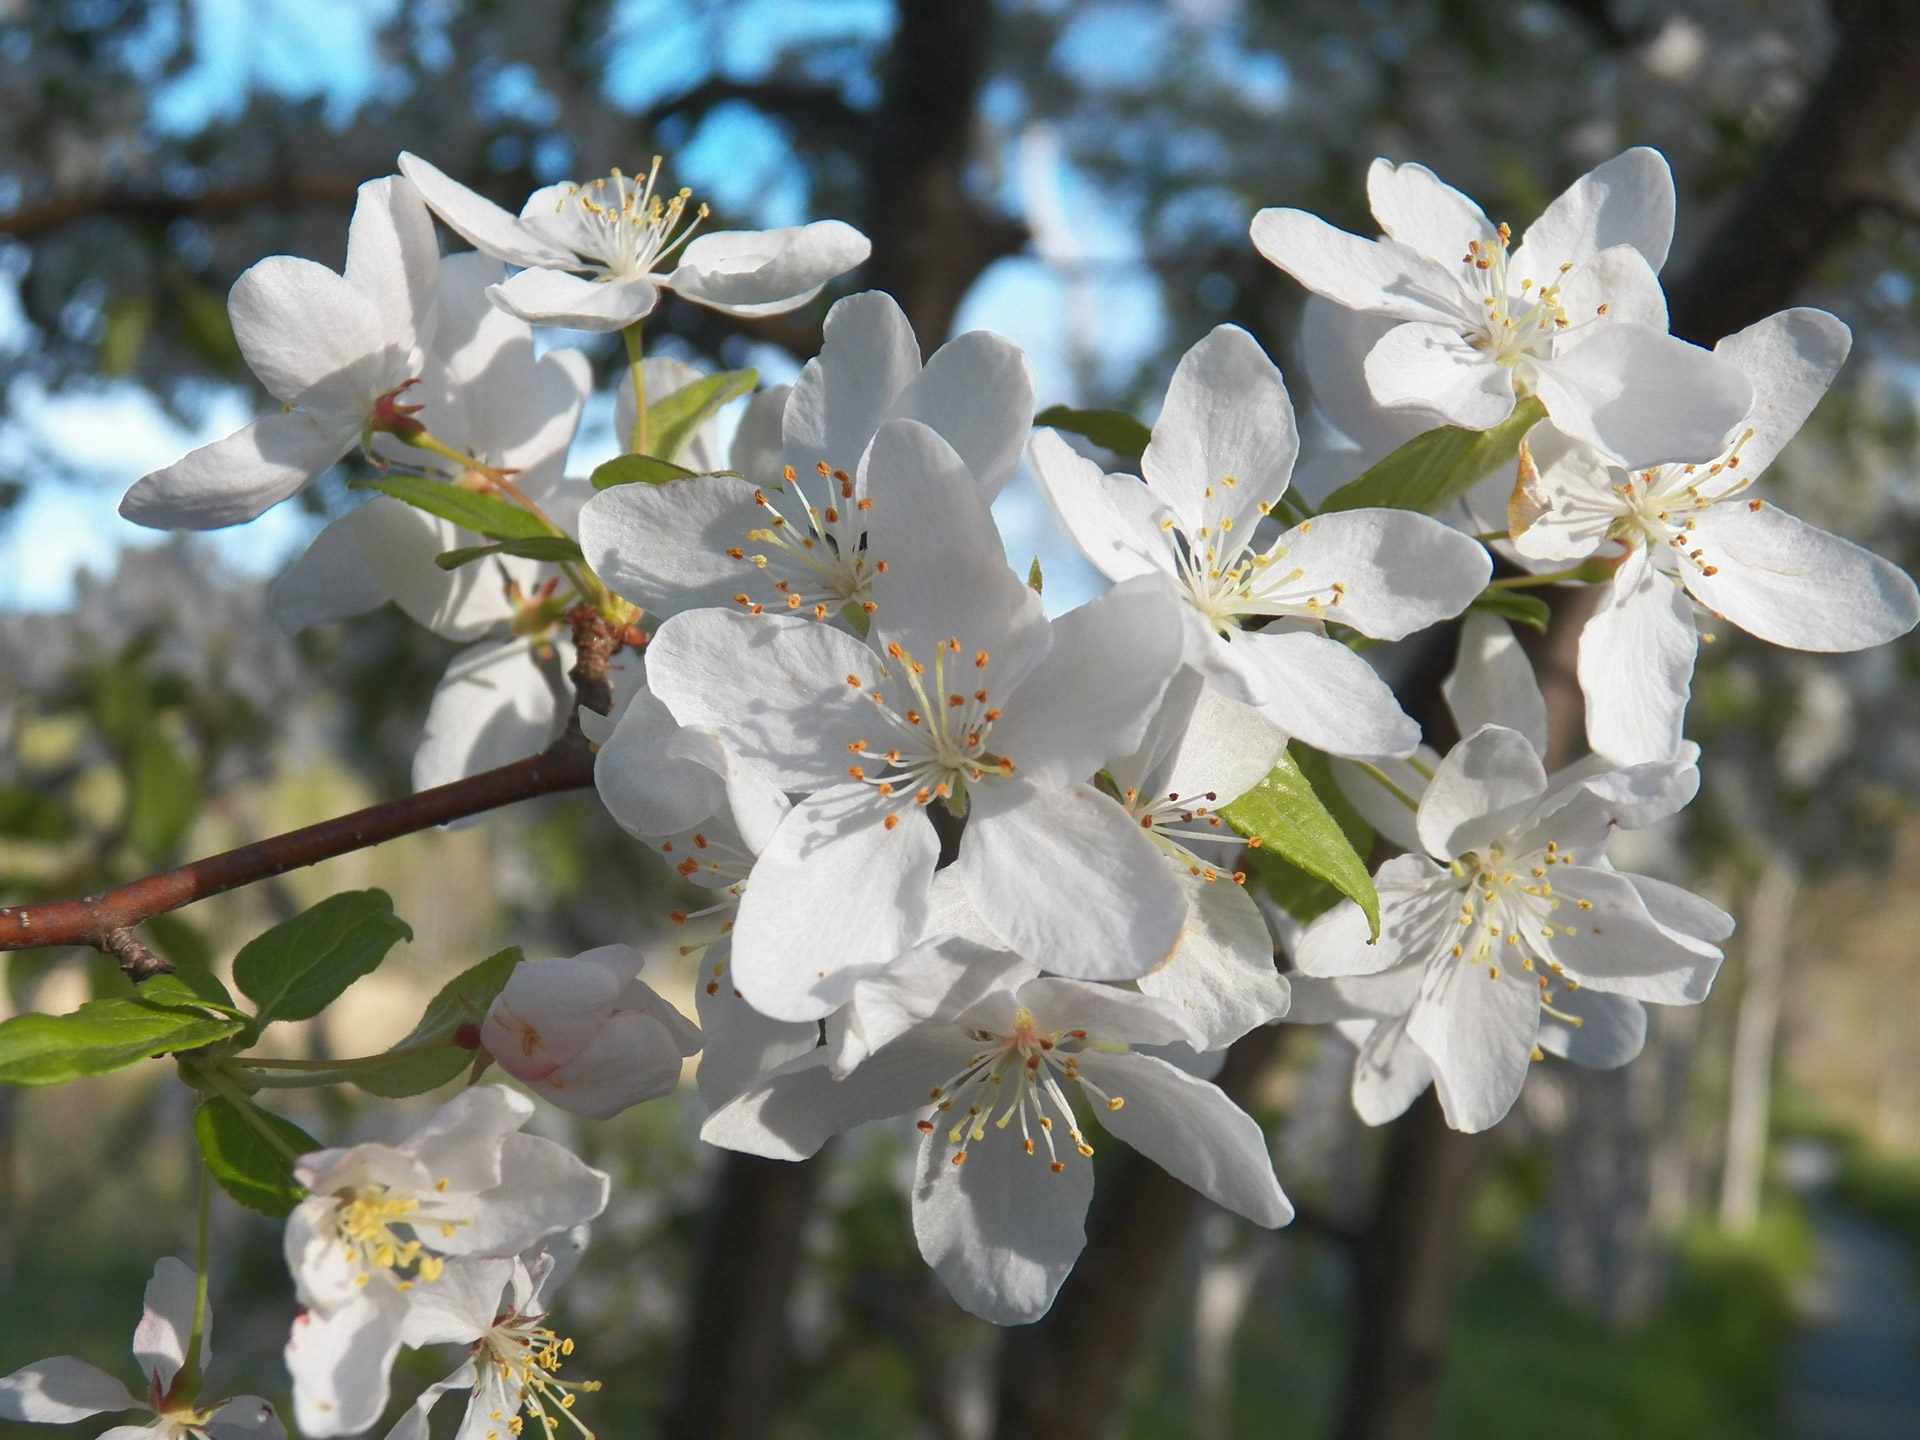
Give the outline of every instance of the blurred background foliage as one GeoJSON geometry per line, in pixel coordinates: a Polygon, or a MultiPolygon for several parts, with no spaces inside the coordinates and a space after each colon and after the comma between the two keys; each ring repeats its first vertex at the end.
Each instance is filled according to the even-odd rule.
{"type": "MultiPolygon", "coordinates": [[[[259,405],[224,319],[225,289],[257,257],[284,251],[339,265],[354,188],[411,148],[511,207],[534,186],[665,156],[728,225],[846,217],[875,238],[874,261],[843,286],[894,292],[929,348],[954,330],[989,325],[1028,347],[1048,402],[1150,410],[1177,355],[1213,323],[1245,324],[1279,357],[1314,432],[1295,339],[1302,294],[1246,242],[1254,209],[1295,204],[1366,232],[1363,171],[1374,154],[1423,161],[1517,226],[1590,165],[1633,143],[1662,148],[1680,185],[1676,319],[1704,314],[1718,227],[1745,213],[1850,45],[1920,46],[1872,0],[1538,0],[550,0],[0,0],[0,904],[77,894],[399,793],[445,646],[389,610],[291,640],[266,622],[262,583],[349,494],[335,478],[251,527],[147,548],[111,515],[123,486],[259,405]]],[[[1645,1439],[1920,1434],[1920,1318],[1909,1287],[1920,1223],[1920,641],[1840,658],[1778,652],[1726,631],[1704,655],[1688,726],[1708,754],[1702,800],[1618,859],[1704,890],[1743,919],[1718,991],[1697,1011],[1660,1012],[1646,1055],[1622,1073],[1541,1066],[1516,1113],[1476,1150],[1451,1259],[1438,1435],[1645,1439]]],[[[888,1128],[843,1143],[783,1211],[796,1260],[741,1303],[775,1345],[739,1410],[720,1419],[684,1402],[697,1314],[723,1234],[726,1167],[696,1141],[699,1103],[689,1092],[596,1126],[543,1109],[540,1123],[621,1181],[562,1311],[583,1373],[609,1382],[581,1411],[605,1435],[972,1438],[1020,1433],[994,1383],[1038,1337],[1000,1336],[955,1310],[919,1263],[902,1216],[908,1138],[888,1128]]],[[[1349,1051],[1335,1035],[1288,1030],[1252,1092],[1304,1221],[1274,1236],[1212,1211],[1163,1241],[1174,1258],[1123,1386],[1084,1399],[1108,1435],[1321,1437],[1341,1426],[1357,1242],[1393,1172],[1394,1137],[1360,1127],[1345,1103],[1349,1051]]],[[[445,977],[510,942],[543,956],[619,940],[649,949],[652,977],[690,1012],[690,977],[664,921],[672,886],[582,795],[335,860],[154,922],[147,938],[177,964],[223,966],[246,938],[338,888],[383,885],[417,936],[322,1020],[284,1030],[307,1055],[366,1053],[395,1039],[445,977]]],[[[64,1349],[107,1364],[122,1350],[152,1258],[188,1250],[193,1182],[187,1096],[159,1070],[0,1097],[0,1370],[64,1349]]],[[[1765,482],[1781,505],[1915,565],[1920,149],[1898,116],[1778,301],[1825,306],[1854,326],[1856,350],[1836,390],[1765,482]]],[[[279,1394],[278,1349],[292,1307],[272,1225],[218,1204],[219,1384],[279,1394]]],[[[669,300],[648,328],[666,353],[788,379],[816,346],[827,298],[794,315],[741,323],[669,300]]],[[[64,951],[8,958],[6,1003],[54,1011],[125,985],[110,963],[64,951]]],[[[1040,553],[1052,603],[1087,585],[1023,479],[1000,508],[1017,560],[1040,553]]],[[[324,1094],[288,1102],[288,1115],[327,1141],[401,1134],[419,1110],[324,1094]]],[[[1422,714],[1451,635],[1384,661],[1422,714]]],[[[448,1369],[448,1357],[409,1355],[402,1394],[448,1369]]],[[[575,458],[611,441],[603,394],[575,458]]],[[[1550,687],[1569,667],[1551,640],[1535,656],[1550,687]]],[[[576,337],[605,369],[619,363],[609,337],[576,337]]]]}

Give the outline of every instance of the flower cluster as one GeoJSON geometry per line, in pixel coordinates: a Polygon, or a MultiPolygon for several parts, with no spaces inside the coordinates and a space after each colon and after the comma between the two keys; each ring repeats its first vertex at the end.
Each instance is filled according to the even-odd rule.
{"type": "MultiPolygon", "coordinates": [[[[414,768],[423,788],[530,755],[577,726],[610,815],[706,899],[671,916],[696,964],[697,1029],[637,978],[639,955],[621,946],[522,965],[485,1015],[479,1041],[507,1073],[575,1113],[598,1118],[671,1089],[694,1051],[710,1143],[792,1160],[856,1123],[911,1115],[920,1140],[911,1211],[921,1252],[967,1309],[1007,1325],[1042,1315],[1081,1250],[1096,1147],[1113,1135],[1258,1225],[1291,1218],[1259,1124],[1211,1081],[1226,1046],[1276,1019],[1333,1023],[1358,1046],[1353,1104],[1378,1124],[1431,1086],[1458,1129],[1497,1123],[1542,1055],[1616,1067],[1639,1051],[1649,1004],[1698,1003],[1732,921],[1678,886],[1611,867],[1608,837],[1680,811],[1699,784],[1682,720],[1703,615],[1798,649],[1857,650],[1920,621],[1920,593],[1894,566],[1774,509],[1754,482],[1811,411],[1847,352],[1846,327],[1820,311],[1785,311],[1706,351],[1669,335],[1659,279],[1674,219],[1666,162],[1633,149],[1575,183],[1519,239],[1421,166],[1376,162],[1367,184],[1382,237],[1356,238],[1296,210],[1261,211],[1252,242],[1313,293],[1315,391],[1351,446],[1306,461],[1282,374],[1246,331],[1222,325],[1179,360],[1136,470],[1105,474],[1089,446],[1033,425],[1034,379],[1020,350],[990,333],[958,335],[927,358],[898,305],[877,291],[839,299],[795,384],[754,393],[723,457],[716,411],[755,382],[643,356],[639,326],[662,290],[736,316],[798,307],[866,256],[866,241],[837,221],[762,233],[699,233],[688,195],[622,176],[537,191],[515,218],[415,157],[361,191],[344,275],[280,256],[243,276],[231,303],[242,353],[285,410],[136,484],[122,509],[145,524],[204,528],[254,516],[357,448],[383,494],[331,523],[274,590],[276,616],[294,628],[392,603],[466,649],[440,682],[414,768]],[[1507,585],[1605,582],[1579,643],[1589,755],[1548,772],[1546,710],[1525,655],[1486,599],[1507,585]],[[1403,855],[1339,883],[1350,897],[1319,916],[1263,915],[1248,846],[1292,859],[1343,841],[1302,774],[1306,755],[1403,855]],[[1009,564],[990,504],[1024,457],[1059,525],[1112,587],[1061,615],[1009,564]],[[564,474],[591,369],[576,351],[534,348],[537,325],[624,333],[632,364],[619,392],[628,453],[586,480],[564,474]],[[1441,757],[1363,653],[1467,614],[1446,694],[1461,740],[1441,757]],[[1397,445],[1447,424],[1512,439],[1446,493],[1394,480],[1397,445]],[[605,689],[583,709],[566,681],[600,664],[605,689]],[[429,212],[479,249],[440,257],[429,212]]],[[[469,1387],[481,1419],[528,1409],[550,1430],[571,1404],[543,1313],[569,1235],[605,1203],[605,1177],[519,1131],[528,1102],[476,1088],[405,1144],[309,1155],[287,1249],[306,1309],[288,1351],[304,1431],[348,1434],[374,1423],[400,1346],[452,1342],[471,1354],[395,1431],[418,1436],[442,1391],[469,1387]]]]}

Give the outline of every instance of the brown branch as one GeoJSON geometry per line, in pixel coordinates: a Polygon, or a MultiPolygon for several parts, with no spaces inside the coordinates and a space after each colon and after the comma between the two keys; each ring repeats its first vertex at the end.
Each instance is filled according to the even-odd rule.
{"type": "Polygon", "coordinates": [[[131,935],[130,927],[202,899],[346,853],[534,797],[592,786],[595,755],[575,727],[541,755],[249,845],[84,898],[0,909],[0,951],[83,944],[117,956],[131,977],[139,980],[168,969],[131,935]]]}
{"type": "Polygon", "coordinates": [[[1791,303],[1818,261],[1886,191],[1889,159],[1909,133],[1920,106],[1920,7],[1907,0],[1855,0],[1836,6],[1839,34],[1828,68],[1792,128],[1731,205],[1687,272],[1670,287],[1671,329],[1681,337],[1707,345],[1791,303]]]}

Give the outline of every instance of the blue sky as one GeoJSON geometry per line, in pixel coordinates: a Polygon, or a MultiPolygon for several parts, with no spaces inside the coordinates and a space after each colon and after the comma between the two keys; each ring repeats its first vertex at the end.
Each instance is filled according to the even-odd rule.
{"type": "MultiPolygon", "coordinates": [[[[984,274],[961,308],[956,330],[989,328],[1021,344],[1035,366],[1040,404],[1078,400],[1077,373],[1120,382],[1161,342],[1165,316],[1134,225],[1062,158],[1048,133],[1010,113],[995,116],[1011,137],[1001,164],[1001,203],[1029,218],[1038,254],[1002,260],[984,274]]],[[[105,383],[86,391],[50,396],[23,380],[10,397],[11,422],[0,430],[0,452],[12,472],[39,477],[0,531],[0,609],[57,609],[69,603],[79,570],[106,571],[122,547],[157,543],[161,537],[120,520],[114,507],[130,482],[246,422],[250,400],[238,390],[197,395],[193,423],[180,424],[131,383],[105,383]],[[35,457],[58,457],[58,468],[34,465],[35,457]]],[[[155,91],[150,124],[176,135],[239,113],[251,88],[320,101],[325,115],[342,122],[387,83],[375,40],[398,0],[194,0],[188,9],[196,63],[155,91]]],[[[784,44],[813,37],[878,43],[890,22],[887,0],[746,0],[734,6],[689,5],[685,0],[625,0],[609,35],[607,92],[619,104],[638,107],[717,71],[744,79],[766,72],[784,44]]],[[[713,111],[671,158],[677,178],[763,225],[804,219],[808,199],[779,127],[741,105],[713,111]]],[[[1139,56],[1160,50],[1177,21],[1161,6],[1120,3],[1095,9],[1062,40],[1059,62],[1081,78],[1124,87],[1144,81],[1139,56]]],[[[997,507],[1011,559],[1022,569],[1038,554],[1047,578],[1050,609],[1085,598],[1100,582],[1062,539],[1025,475],[1010,486],[997,507]]],[[[246,573],[273,574],[304,546],[314,522],[284,505],[253,522],[209,537],[223,561],[246,573]]],[[[532,115],[546,102],[531,76],[505,65],[488,88],[488,104],[532,115]]],[[[608,403],[604,396],[591,408],[574,453],[577,474],[612,450],[608,403]]],[[[859,101],[864,78],[853,45],[829,47],[808,64],[859,101]]],[[[27,338],[9,280],[0,286],[0,348],[18,348],[27,338]]],[[[1252,92],[1284,92],[1284,73],[1260,67],[1234,78],[1252,92]]],[[[162,24],[140,44],[163,57],[175,36],[162,24]]],[[[437,40],[429,33],[416,37],[429,57],[437,40]]]]}

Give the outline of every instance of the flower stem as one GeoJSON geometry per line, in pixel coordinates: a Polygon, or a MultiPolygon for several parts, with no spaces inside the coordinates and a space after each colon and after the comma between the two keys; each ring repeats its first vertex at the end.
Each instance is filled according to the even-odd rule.
{"type": "Polygon", "coordinates": [[[240,1092],[230,1079],[217,1069],[208,1068],[198,1071],[211,1087],[238,1110],[242,1117],[268,1145],[291,1162],[297,1163],[300,1157],[279,1134],[263,1121],[248,1097],[240,1092]]]}
{"type": "Polygon", "coordinates": [[[198,1205],[195,1296],[190,1328],[181,1371],[170,1388],[168,1398],[191,1406],[197,1398],[201,1380],[201,1342],[205,1333],[208,1306],[209,1236],[210,1198],[212,1186],[210,1173],[204,1161],[200,1167],[198,1205]]]}
{"type": "Polygon", "coordinates": [[[632,453],[646,455],[649,442],[648,399],[643,367],[642,322],[637,320],[621,331],[628,356],[635,406],[635,418],[629,438],[628,450],[632,453]]]}
{"type": "Polygon", "coordinates": [[[1370,763],[1356,760],[1353,763],[1411,810],[1417,811],[1420,803],[1405,791],[1376,766],[1370,763]]]}

